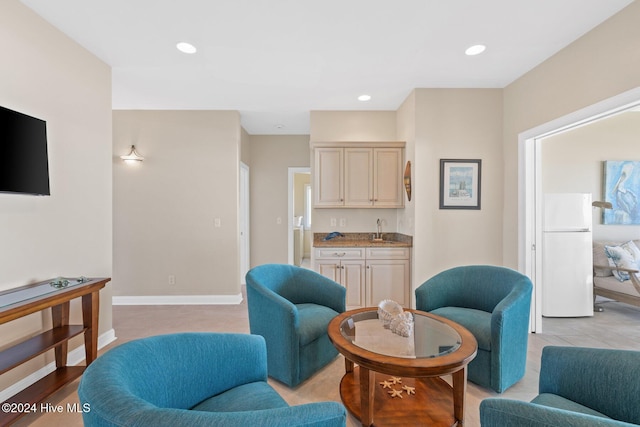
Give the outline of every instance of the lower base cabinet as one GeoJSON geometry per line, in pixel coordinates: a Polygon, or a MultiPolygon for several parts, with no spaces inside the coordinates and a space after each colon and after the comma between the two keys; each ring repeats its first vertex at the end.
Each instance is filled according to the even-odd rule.
{"type": "Polygon", "coordinates": [[[346,304],[348,309],[370,306],[377,306],[383,299],[392,299],[408,309],[411,305],[410,280],[410,248],[335,248],[315,248],[314,255],[314,269],[319,273],[341,284],[346,287],[346,304]]]}
{"type": "Polygon", "coordinates": [[[366,267],[366,275],[367,291],[366,306],[377,306],[379,302],[385,299],[390,299],[397,302],[406,308],[410,308],[409,275],[409,260],[368,260],[366,267]]]}

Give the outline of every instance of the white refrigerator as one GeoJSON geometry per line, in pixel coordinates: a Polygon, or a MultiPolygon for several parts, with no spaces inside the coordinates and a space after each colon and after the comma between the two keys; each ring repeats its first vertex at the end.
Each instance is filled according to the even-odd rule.
{"type": "Polygon", "coordinates": [[[593,316],[592,215],[592,195],[584,193],[550,193],[544,195],[542,278],[542,315],[546,317],[572,317],[593,316]]]}

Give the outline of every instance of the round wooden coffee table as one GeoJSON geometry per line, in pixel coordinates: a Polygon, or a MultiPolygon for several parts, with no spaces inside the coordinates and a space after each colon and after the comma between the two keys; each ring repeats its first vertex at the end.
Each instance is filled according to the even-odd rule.
{"type": "Polygon", "coordinates": [[[366,426],[371,426],[375,423],[376,427],[416,425],[435,426],[462,426],[464,421],[464,407],[467,377],[467,365],[477,354],[477,341],[469,331],[460,325],[447,319],[421,311],[409,310],[414,316],[414,332],[409,338],[395,334],[378,320],[377,307],[368,307],[345,312],[335,317],[328,326],[329,337],[340,353],[344,355],[346,372],[341,381],[340,388],[341,398],[347,409],[366,426]],[[452,387],[439,376],[452,374],[452,387]]]}

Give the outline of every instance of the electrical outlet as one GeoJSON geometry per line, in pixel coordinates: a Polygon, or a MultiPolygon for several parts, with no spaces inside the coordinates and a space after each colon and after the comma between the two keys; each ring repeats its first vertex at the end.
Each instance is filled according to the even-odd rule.
{"type": "Polygon", "coordinates": [[[219,218],[215,218],[214,221],[214,226],[217,228],[221,227],[221,219],[219,218]]]}
{"type": "Polygon", "coordinates": [[[337,221],[336,218],[330,218],[330,226],[335,227],[337,225],[337,221]]]}
{"type": "Polygon", "coordinates": [[[175,285],[176,282],[175,275],[169,275],[168,278],[168,284],[171,285],[175,285]]]}
{"type": "Polygon", "coordinates": [[[340,218],[339,223],[341,228],[342,227],[346,227],[347,223],[347,222],[346,218],[340,218]]]}
{"type": "Polygon", "coordinates": [[[277,217],[276,222],[278,225],[282,224],[282,219],[281,217],[277,217]]]}

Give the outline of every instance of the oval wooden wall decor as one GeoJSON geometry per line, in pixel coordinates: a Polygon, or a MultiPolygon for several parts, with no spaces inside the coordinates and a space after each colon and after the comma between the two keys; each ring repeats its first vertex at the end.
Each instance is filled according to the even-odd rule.
{"type": "Polygon", "coordinates": [[[404,182],[406,193],[407,193],[408,201],[411,201],[411,163],[412,162],[408,161],[407,162],[404,173],[404,182]]]}

